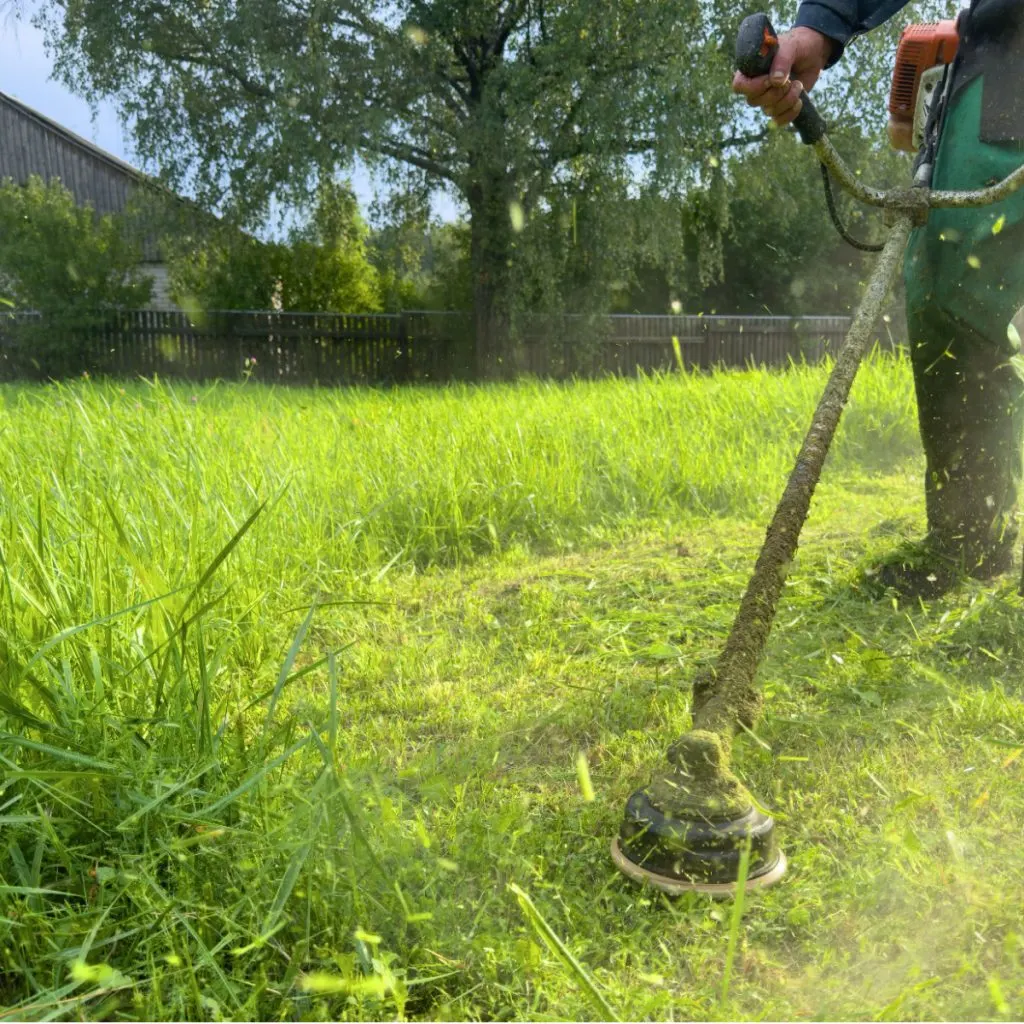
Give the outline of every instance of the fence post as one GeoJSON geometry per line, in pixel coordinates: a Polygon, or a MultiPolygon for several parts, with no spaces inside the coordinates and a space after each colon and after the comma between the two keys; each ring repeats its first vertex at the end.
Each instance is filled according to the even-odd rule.
{"type": "Polygon", "coordinates": [[[398,335],[399,357],[398,363],[399,369],[398,379],[403,382],[411,382],[413,378],[412,356],[410,344],[407,320],[404,310],[398,314],[398,335]]]}

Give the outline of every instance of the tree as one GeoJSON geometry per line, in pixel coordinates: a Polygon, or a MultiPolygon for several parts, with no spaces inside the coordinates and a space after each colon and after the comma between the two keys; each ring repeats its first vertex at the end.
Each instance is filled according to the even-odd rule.
{"type": "Polygon", "coordinates": [[[543,208],[544,197],[578,163],[634,159],[638,170],[675,189],[698,180],[709,156],[762,131],[759,123],[749,132],[728,129],[738,115],[728,88],[731,41],[741,12],[723,1],[670,5],[658,0],[403,0],[253,0],[242,5],[228,0],[43,0],[38,20],[48,31],[63,80],[91,96],[115,97],[134,128],[142,155],[159,161],[175,185],[190,182],[206,200],[229,200],[248,213],[258,213],[274,197],[291,201],[310,194],[323,168],[347,167],[356,156],[455,192],[468,207],[475,318],[482,362],[501,351],[510,318],[514,223],[543,208]]]}
{"type": "Polygon", "coordinates": [[[472,287],[469,264],[469,227],[465,222],[429,223],[425,216],[411,217],[377,230],[371,240],[373,259],[380,278],[384,307],[391,312],[414,309],[424,309],[444,311],[465,311],[472,305],[472,287]]]}
{"type": "Polygon", "coordinates": [[[174,233],[166,237],[163,244],[168,263],[172,298],[185,311],[237,310],[263,310],[272,308],[279,278],[275,247],[263,243],[230,224],[217,224],[195,233],[174,233]]]}
{"type": "MultiPolygon", "coordinates": [[[[759,146],[750,148],[721,164],[721,173],[680,199],[635,189],[628,175],[600,167],[561,183],[514,239],[514,292],[518,308],[533,313],[665,313],[677,302],[690,312],[793,315],[848,312],[856,302],[871,259],[843,243],[828,216],[817,162],[792,134],[775,132],[759,146]]],[[[435,301],[443,281],[459,263],[449,263],[447,271],[436,256],[440,234],[464,231],[464,226],[427,227],[413,219],[377,232],[374,243],[381,274],[395,273],[417,293],[400,304],[454,308],[435,301]]],[[[833,139],[849,163],[873,184],[896,184],[908,178],[909,160],[855,127],[833,132],[833,139]]],[[[843,222],[857,235],[871,241],[880,237],[881,216],[837,194],[843,222]]],[[[592,333],[592,324],[581,327],[585,335],[592,333]]]]}
{"type": "Polygon", "coordinates": [[[320,185],[314,210],[307,224],[292,233],[290,247],[278,250],[282,308],[293,310],[356,312],[375,312],[381,309],[380,283],[377,271],[370,260],[367,247],[368,230],[359,212],[357,200],[350,186],[327,178],[320,185]]]}
{"type": "MultiPolygon", "coordinates": [[[[564,182],[547,198],[544,211],[534,216],[516,239],[517,292],[522,307],[540,313],[601,314],[626,310],[641,267],[650,264],[666,274],[679,256],[683,239],[680,214],[686,200],[661,196],[655,189],[636,190],[626,167],[591,167],[564,182]]],[[[710,234],[702,253],[715,253],[717,232],[710,234]]]]}
{"type": "Polygon", "coordinates": [[[0,182],[0,275],[4,293],[18,308],[46,313],[52,325],[54,318],[69,326],[80,326],[104,311],[119,308],[137,308],[148,303],[153,283],[140,276],[141,236],[129,216],[97,215],[91,206],[77,206],[73,196],[57,178],[48,183],[33,175],[23,187],[10,179],[0,182]]]}
{"type": "Polygon", "coordinates": [[[79,350],[89,343],[83,329],[102,325],[111,311],[120,308],[136,309],[149,303],[153,283],[140,274],[142,232],[132,210],[120,215],[97,216],[91,206],[78,207],[73,196],[57,178],[48,183],[33,175],[23,187],[10,179],[0,182],[0,292],[4,306],[44,314],[38,321],[30,320],[18,326],[17,339],[31,362],[45,363],[51,373],[58,373],[61,365],[70,370],[80,366],[79,350]]]}
{"type": "MultiPolygon", "coordinates": [[[[701,276],[697,266],[706,249],[705,211],[709,198],[696,191],[674,209],[664,203],[660,214],[638,212],[639,226],[652,236],[639,250],[641,261],[629,299],[629,309],[662,313],[676,300],[688,312],[792,315],[849,312],[856,303],[872,259],[843,242],[828,214],[818,164],[790,133],[775,133],[762,145],[727,162],[724,168],[725,227],[715,273],[701,276]]],[[[909,181],[910,161],[873,137],[853,129],[834,133],[833,138],[848,163],[870,183],[885,187],[909,181]]],[[[881,215],[852,201],[836,186],[834,190],[842,221],[853,235],[869,242],[882,238],[881,215]]]]}

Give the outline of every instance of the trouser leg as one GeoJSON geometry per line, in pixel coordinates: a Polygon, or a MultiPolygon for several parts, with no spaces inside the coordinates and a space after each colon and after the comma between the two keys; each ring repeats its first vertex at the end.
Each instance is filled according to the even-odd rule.
{"type": "Polygon", "coordinates": [[[940,312],[908,309],[912,361],[919,412],[919,425],[926,458],[926,504],[930,539],[968,572],[1004,566],[1016,535],[1016,510],[1024,463],[1024,384],[1017,360],[1011,361],[1007,344],[988,340],[973,329],[940,312]]]}

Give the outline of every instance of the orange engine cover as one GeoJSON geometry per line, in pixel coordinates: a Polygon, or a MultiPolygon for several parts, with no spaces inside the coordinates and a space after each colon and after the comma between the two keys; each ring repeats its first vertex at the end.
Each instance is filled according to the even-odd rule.
{"type": "Polygon", "coordinates": [[[921,76],[924,71],[937,65],[951,63],[957,52],[959,40],[956,20],[945,20],[938,23],[908,26],[903,32],[899,42],[888,107],[891,120],[911,125],[914,119],[921,76]]]}

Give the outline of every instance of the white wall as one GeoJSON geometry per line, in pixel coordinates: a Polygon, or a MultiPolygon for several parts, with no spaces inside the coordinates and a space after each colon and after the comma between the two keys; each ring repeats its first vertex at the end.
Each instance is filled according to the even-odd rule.
{"type": "Polygon", "coordinates": [[[147,263],[141,266],[142,275],[153,281],[152,295],[148,308],[163,311],[176,311],[180,308],[171,300],[170,291],[169,271],[165,264],[147,263]]]}

